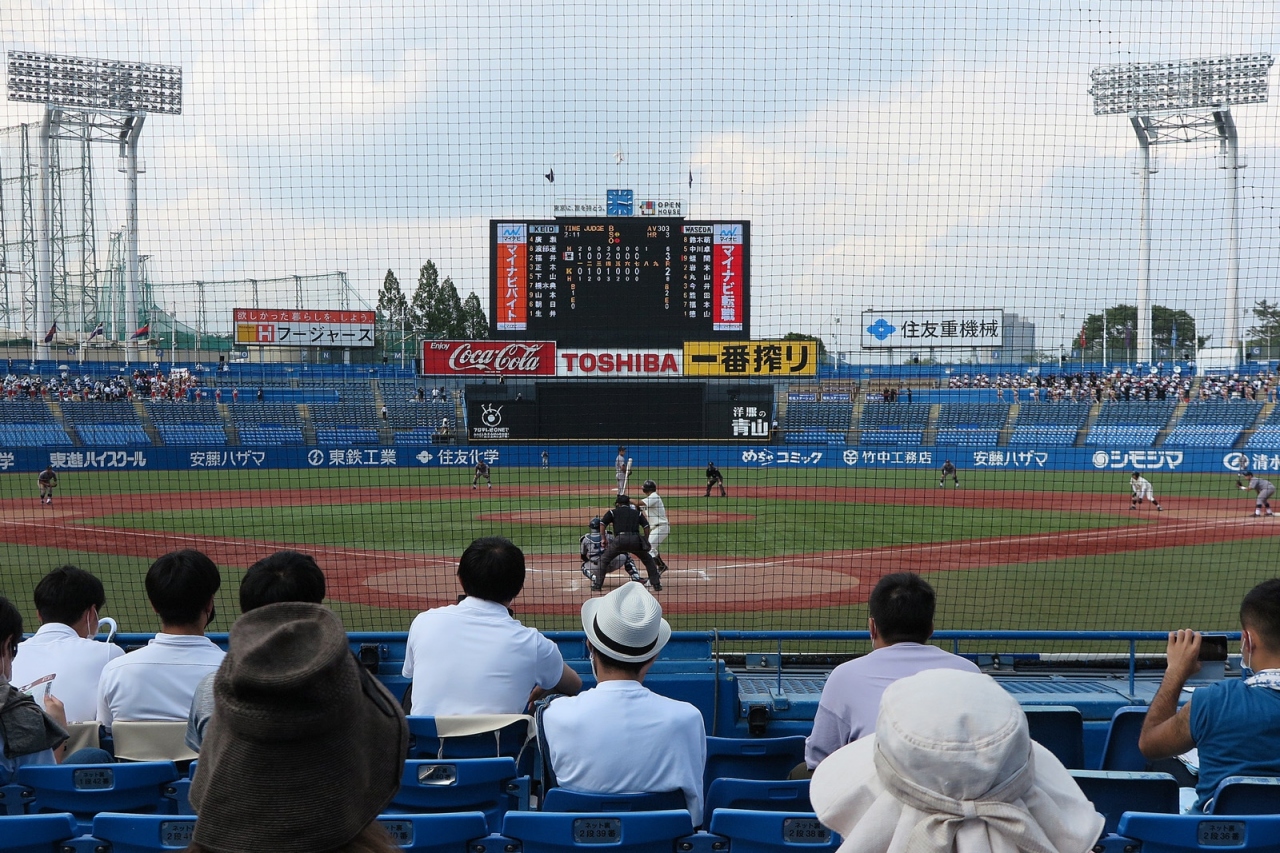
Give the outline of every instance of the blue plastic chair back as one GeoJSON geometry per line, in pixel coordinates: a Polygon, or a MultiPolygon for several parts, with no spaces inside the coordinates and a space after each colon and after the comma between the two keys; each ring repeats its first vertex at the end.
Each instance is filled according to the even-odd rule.
{"type": "Polygon", "coordinates": [[[814,811],[809,797],[810,779],[788,780],[753,780],[720,778],[712,782],[705,802],[705,812],[708,822],[715,809],[726,809],[807,813],[814,811]]]}
{"type": "Polygon", "coordinates": [[[190,844],[196,820],[194,816],[150,815],[111,813],[101,813],[94,817],[92,824],[92,835],[97,839],[110,844],[111,853],[160,853],[164,851],[183,850],[190,844]]]}
{"type": "Polygon", "coordinates": [[[594,813],[510,812],[504,817],[502,835],[520,843],[523,853],[588,853],[605,849],[612,853],[652,853],[657,850],[671,851],[678,840],[694,832],[689,811],[668,811],[594,813]]]}
{"type": "Polygon", "coordinates": [[[1119,835],[1141,844],[1141,853],[1203,853],[1207,851],[1231,850],[1240,853],[1280,853],[1280,815],[1227,816],[1183,814],[1172,815],[1129,812],[1122,817],[1119,826],[1119,835]]]}
{"type": "Polygon", "coordinates": [[[519,757],[528,737],[528,724],[522,721],[505,727],[496,734],[487,732],[481,734],[440,738],[434,716],[407,716],[410,735],[408,758],[414,759],[499,757],[504,756],[519,757]]]}
{"type": "Polygon", "coordinates": [[[558,787],[547,790],[538,808],[545,812],[575,812],[584,813],[628,811],[632,812],[678,810],[688,808],[683,791],[608,794],[583,792],[558,787]]]}
{"type": "Polygon", "coordinates": [[[1127,811],[1177,814],[1179,810],[1179,787],[1176,779],[1169,774],[1126,771],[1098,771],[1074,770],[1070,773],[1085,795],[1106,821],[1103,832],[1115,834],[1122,814],[1127,811]]]}
{"type": "Polygon", "coordinates": [[[729,849],[735,853],[814,853],[837,850],[841,843],[839,835],[824,827],[813,813],[723,809],[717,809],[712,816],[709,827],[710,834],[728,839],[729,849]]]}
{"type": "Polygon", "coordinates": [[[1113,715],[1104,744],[1099,769],[1106,770],[1133,771],[1147,771],[1151,765],[1138,749],[1138,739],[1147,710],[1146,706],[1126,706],[1117,709],[1113,715]]]}
{"type": "Polygon", "coordinates": [[[80,834],[75,817],[68,813],[51,813],[48,814],[0,816],[0,849],[8,853],[57,853],[64,842],[80,834]]]}
{"type": "Polygon", "coordinates": [[[67,812],[74,813],[86,833],[93,816],[101,812],[122,812],[166,814],[175,812],[172,783],[180,777],[174,762],[168,761],[89,765],[27,765],[19,768],[14,779],[32,795],[27,808],[30,813],[67,812]]]}
{"type": "Polygon", "coordinates": [[[457,812],[444,814],[383,814],[378,819],[400,848],[415,853],[467,853],[473,842],[488,835],[487,822],[484,814],[480,812],[457,812]]]}
{"type": "Polygon", "coordinates": [[[786,779],[791,771],[804,760],[805,738],[799,735],[773,738],[745,738],[707,737],[707,758],[704,774],[704,793],[708,792],[713,779],[724,778],[778,780],[786,779]]]}
{"type": "Polygon", "coordinates": [[[518,777],[514,757],[439,760],[406,760],[400,787],[385,812],[437,813],[471,811],[483,812],[491,828],[496,831],[507,811],[528,807],[528,777],[518,777]]]}
{"type": "Polygon", "coordinates": [[[1083,718],[1079,709],[1073,706],[1024,706],[1024,710],[1027,717],[1030,737],[1047,749],[1069,769],[1080,769],[1084,768],[1083,729],[1083,718]]]}
{"type": "Polygon", "coordinates": [[[1231,776],[1222,780],[1215,791],[1209,810],[1214,814],[1237,815],[1251,815],[1280,814],[1280,777],[1231,776]]]}

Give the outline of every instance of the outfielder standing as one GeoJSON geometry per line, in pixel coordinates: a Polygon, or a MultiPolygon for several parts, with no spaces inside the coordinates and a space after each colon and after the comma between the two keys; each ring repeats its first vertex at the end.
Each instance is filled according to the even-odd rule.
{"type": "Polygon", "coordinates": [[[1275,492],[1276,488],[1269,480],[1259,478],[1247,470],[1242,475],[1250,478],[1247,485],[1242,483],[1239,476],[1236,481],[1241,490],[1252,490],[1256,492],[1255,510],[1253,516],[1261,516],[1264,508],[1266,516],[1273,516],[1274,514],[1270,506],[1269,499],[1275,492]]]}
{"type": "Polygon", "coordinates": [[[58,478],[51,465],[49,465],[38,475],[38,480],[41,504],[52,505],[53,490],[58,486],[58,478]]]}
{"type": "Polygon", "coordinates": [[[625,446],[619,446],[617,456],[615,460],[615,477],[617,485],[617,494],[623,494],[627,475],[626,467],[625,446]]]}
{"type": "Polygon", "coordinates": [[[650,548],[649,554],[654,560],[658,568],[659,574],[665,573],[668,568],[658,550],[659,546],[669,535],[670,527],[662,498],[658,495],[655,481],[648,479],[643,484],[642,489],[644,496],[640,503],[640,508],[648,519],[650,524],[649,540],[650,548]]]}
{"type": "Polygon", "coordinates": [[[726,497],[727,493],[724,484],[723,476],[713,462],[709,462],[706,469],[705,475],[707,479],[707,485],[705,497],[710,497],[713,486],[719,485],[720,497],[726,497]]]}
{"type": "Polygon", "coordinates": [[[492,489],[490,466],[482,459],[478,459],[475,466],[473,480],[471,486],[474,490],[478,487],[478,483],[481,478],[485,480],[488,488],[492,489]]]}
{"type": "Polygon", "coordinates": [[[1162,506],[1154,496],[1152,484],[1138,472],[1133,471],[1130,482],[1132,493],[1130,510],[1134,510],[1144,499],[1150,501],[1158,511],[1162,511],[1162,506]]]}

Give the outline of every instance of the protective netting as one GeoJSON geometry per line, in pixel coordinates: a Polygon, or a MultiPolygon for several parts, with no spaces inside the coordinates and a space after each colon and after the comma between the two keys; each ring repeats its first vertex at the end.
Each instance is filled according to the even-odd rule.
{"type": "Polygon", "coordinates": [[[924,571],[939,591],[939,629],[1233,629],[1240,595],[1273,572],[1266,487],[1236,478],[1247,467],[1263,481],[1280,465],[1280,415],[1275,415],[1277,219],[1277,108],[1266,98],[1271,22],[1258,4],[775,3],[766,5],[614,2],[486,7],[375,2],[212,4],[183,1],[124,10],[17,2],[0,23],[10,71],[0,130],[0,318],[8,376],[0,409],[0,591],[27,607],[35,579],[63,561],[100,573],[122,630],[155,630],[141,581],[151,558],[178,546],[206,549],[225,569],[220,613],[235,613],[238,577],[253,560],[282,547],[314,553],[330,577],[330,598],[351,629],[404,630],[416,610],[454,600],[456,558],[475,536],[508,535],[528,554],[528,583],[512,608],[541,628],[572,627],[592,580],[580,570],[580,536],[612,506],[622,480],[632,498],[652,479],[670,517],[661,600],[677,628],[863,628],[869,589],[887,571],[924,571]],[[40,74],[83,76],[68,56],[157,65],[93,67],[116,82],[30,94],[40,74]],[[119,93],[163,84],[181,68],[180,110],[163,90],[144,118],[119,93]],[[59,477],[51,504],[37,498],[36,474],[51,463],[59,477]]]}

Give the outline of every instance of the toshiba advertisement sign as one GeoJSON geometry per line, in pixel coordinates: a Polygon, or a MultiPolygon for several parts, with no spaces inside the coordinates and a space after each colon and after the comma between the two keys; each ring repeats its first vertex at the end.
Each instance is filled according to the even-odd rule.
{"type": "Polygon", "coordinates": [[[443,375],[497,377],[554,376],[556,372],[556,344],[551,342],[461,341],[432,340],[423,342],[422,375],[443,375]]]}
{"type": "Polygon", "coordinates": [[[683,375],[682,351],[678,349],[643,350],[639,349],[605,350],[561,348],[557,352],[556,375],[562,377],[595,378],[657,378],[683,375]]]}

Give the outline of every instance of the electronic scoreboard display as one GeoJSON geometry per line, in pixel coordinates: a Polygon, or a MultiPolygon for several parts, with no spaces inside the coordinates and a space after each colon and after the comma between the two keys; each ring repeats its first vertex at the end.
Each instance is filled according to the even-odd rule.
{"type": "Polygon", "coordinates": [[[544,220],[491,220],[490,336],[499,340],[551,340],[568,347],[679,347],[687,340],[749,340],[749,221],[694,221],[677,218],[584,218],[544,220]]]}

